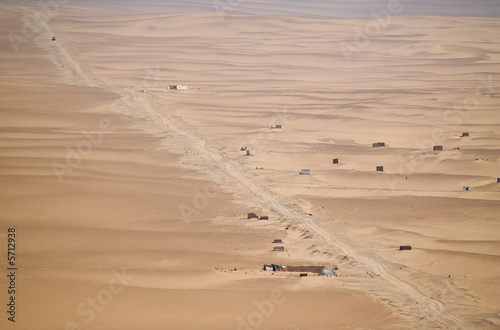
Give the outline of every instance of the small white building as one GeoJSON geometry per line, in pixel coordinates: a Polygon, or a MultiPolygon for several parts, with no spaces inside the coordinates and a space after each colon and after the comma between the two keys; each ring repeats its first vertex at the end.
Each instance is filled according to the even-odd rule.
{"type": "Polygon", "coordinates": [[[187,90],[189,89],[188,86],[184,85],[170,85],[166,88],[169,90],[187,90]]]}
{"type": "Polygon", "coordinates": [[[302,169],[299,173],[299,174],[304,175],[310,175],[311,173],[310,174],[310,169],[302,169]]]}

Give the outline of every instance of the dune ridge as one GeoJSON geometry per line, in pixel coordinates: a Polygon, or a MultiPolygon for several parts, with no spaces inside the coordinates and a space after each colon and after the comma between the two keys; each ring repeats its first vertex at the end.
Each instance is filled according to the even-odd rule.
{"type": "Polygon", "coordinates": [[[117,14],[80,12],[76,1],[50,20],[21,20],[33,16],[33,6],[2,12],[2,30],[20,30],[24,24],[39,32],[14,61],[7,37],[1,39],[3,56],[1,153],[3,227],[17,225],[20,233],[20,273],[24,282],[18,298],[27,313],[18,315],[21,327],[58,328],[245,328],[259,312],[258,328],[298,328],[494,328],[498,323],[498,298],[494,293],[498,285],[498,164],[498,46],[494,19],[414,17],[393,19],[393,23],[348,61],[338,44],[353,40],[352,27],[362,25],[364,21],[282,17],[224,15],[222,22],[216,13],[121,13],[117,14]],[[339,267],[338,277],[301,277],[260,271],[263,263],[316,263],[339,267]],[[97,298],[118,279],[122,285],[109,302],[93,310],[87,299],[97,298]],[[480,105],[452,115],[446,111],[464,105],[470,95],[476,95],[480,105]],[[76,166],[67,159],[84,145],[92,145],[76,166]],[[273,238],[284,237],[286,252],[271,252],[273,238]],[[269,214],[271,221],[247,221],[247,212],[269,214]],[[267,300],[276,302],[268,315],[255,307],[267,300]],[[195,88],[184,91],[166,90],[170,84],[185,84],[195,88]],[[277,289],[284,299],[272,300],[271,290],[277,289]],[[397,251],[402,244],[412,244],[413,251],[397,251]],[[297,174],[302,168],[311,168],[312,176],[297,174]],[[385,141],[385,148],[372,148],[372,142],[385,141]],[[431,151],[434,144],[443,144],[444,152],[431,151]],[[252,151],[249,157],[239,150],[243,145],[252,151]],[[384,165],[383,173],[374,172],[377,165],[384,165]],[[331,164],[334,157],[340,158],[340,165],[331,164]],[[53,163],[63,164],[57,173],[53,163]],[[283,130],[270,128],[283,123],[283,130]]]}

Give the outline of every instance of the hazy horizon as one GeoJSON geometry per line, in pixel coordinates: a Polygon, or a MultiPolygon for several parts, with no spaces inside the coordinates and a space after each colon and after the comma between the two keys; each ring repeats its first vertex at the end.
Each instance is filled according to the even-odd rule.
{"type": "MultiPolygon", "coordinates": [[[[95,9],[106,10],[112,9],[122,11],[151,13],[164,12],[213,12],[219,14],[280,15],[331,18],[366,18],[373,17],[372,13],[378,13],[391,7],[397,9],[390,13],[394,16],[435,16],[458,17],[500,17],[500,2],[493,0],[480,0],[472,2],[465,0],[443,0],[433,1],[429,0],[417,1],[406,0],[396,1],[392,0],[386,1],[377,0],[363,1],[356,0],[352,1],[340,0],[331,1],[323,0],[316,0],[305,3],[293,0],[271,0],[267,1],[243,0],[214,0],[210,1],[192,0],[181,1],[165,0],[152,0],[138,2],[134,0],[126,0],[117,2],[109,0],[99,1],[84,1],[86,7],[90,4],[95,5],[95,9]]],[[[40,6],[39,1],[31,0],[14,1],[18,4],[28,4],[40,6]]],[[[81,0],[69,0],[66,4],[60,3],[61,7],[78,5],[81,0]]]]}

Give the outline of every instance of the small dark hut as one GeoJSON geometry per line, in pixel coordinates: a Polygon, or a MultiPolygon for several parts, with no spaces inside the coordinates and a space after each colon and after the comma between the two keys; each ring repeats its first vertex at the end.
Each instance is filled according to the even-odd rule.
{"type": "Polygon", "coordinates": [[[290,272],[307,272],[319,274],[323,274],[323,272],[325,268],[324,266],[287,266],[287,271],[290,272]]]}

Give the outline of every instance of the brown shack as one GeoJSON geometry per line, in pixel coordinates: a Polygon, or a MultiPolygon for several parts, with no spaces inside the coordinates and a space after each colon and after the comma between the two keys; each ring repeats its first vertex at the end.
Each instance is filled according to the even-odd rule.
{"type": "Polygon", "coordinates": [[[376,171],[383,172],[384,171],[383,166],[377,166],[376,169],[376,171]]]}
{"type": "Polygon", "coordinates": [[[339,159],[338,158],[334,158],[333,160],[333,164],[339,164],[339,159]]]}
{"type": "Polygon", "coordinates": [[[310,273],[323,274],[323,272],[325,268],[324,266],[287,266],[287,271],[290,272],[310,273]]]}
{"type": "Polygon", "coordinates": [[[282,239],[273,239],[275,240],[271,243],[283,243],[282,239]]]}
{"type": "Polygon", "coordinates": [[[248,212],[247,219],[258,219],[259,217],[254,213],[249,213],[248,212]]]}
{"type": "Polygon", "coordinates": [[[404,245],[406,246],[400,246],[399,250],[412,250],[412,247],[408,245],[404,245]]]}
{"type": "Polygon", "coordinates": [[[273,249],[273,251],[285,251],[284,246],[275,246],[273,249]]]}
{"type": "Polygon", "coordinates": [[[433,151],[443,151],[443,146],[433,146],[433,151]]]}

